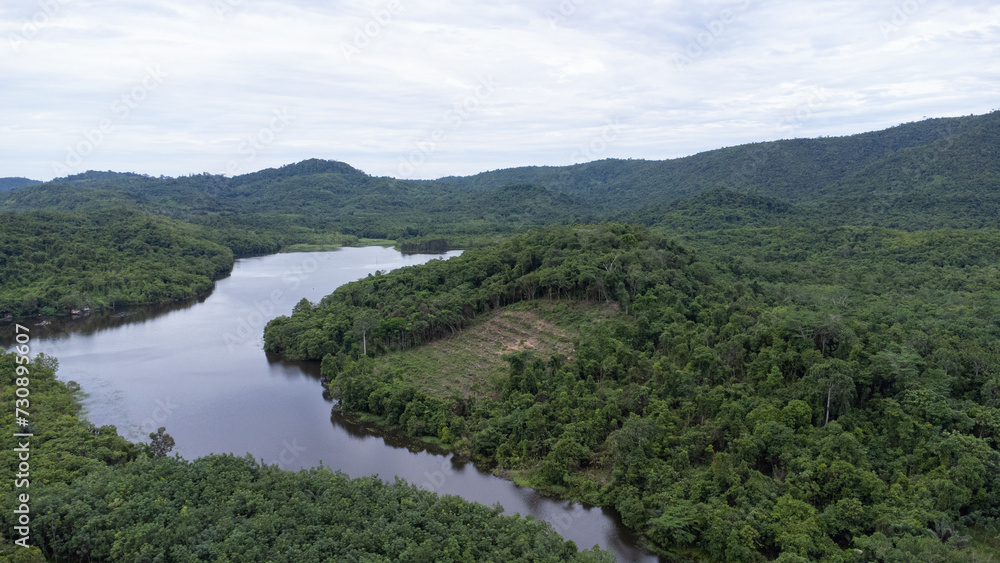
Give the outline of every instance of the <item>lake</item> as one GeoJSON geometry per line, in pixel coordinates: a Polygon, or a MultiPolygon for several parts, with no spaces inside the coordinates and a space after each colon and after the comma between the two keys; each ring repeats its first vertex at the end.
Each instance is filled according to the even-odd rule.
{"type": "MultiPolygon", "coordinates": [[[[560,534],[587,549],[595,544],[616,554],[619,561],[658,561],[657,557],[636,546],[632,532],[622,526],[613,510],[550,499],[479,469],[471,463],[402,436],[351,422],[338,412],[320,384],[319,364],[290,362],[267,356],[263,351],[263,329],[268,319],[288,313],[302,297],[315,303],[341,285],[374,273],[456,255],[404,255],[390,248],[364,247],[327,252],[284,254],[238,260],[230,276],[217,282],[213,293],[200,302],[59,321],[45,327],[32,327],[32,356],[40,352],[59,358],[59,380],[78,382],[85,393],[85,415],[95,426],[115,425],[120,434],[134,441],[148,440],[148,434],[163,425],[176,442],[175,452],[189,460],[212,453],[252,454],[257,459],[292,470],[322,465],[354,477],[376,475],[391,481],[396,475],[426,489],[486,504],[500,503],[508,514],[518,513],[550,522],[560,534]]],[[[11,346],[9,329],[2,332],[4,346],[11,346]]]]}

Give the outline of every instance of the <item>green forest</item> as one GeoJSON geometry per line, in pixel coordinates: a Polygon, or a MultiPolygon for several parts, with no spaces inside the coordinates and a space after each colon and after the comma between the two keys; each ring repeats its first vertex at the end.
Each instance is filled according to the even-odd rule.
{"type": "Polygon", "coordinates": [[[1000,485],[1000,376],[997,263],[1000,233],[900,232],[872,228],[728,234],[735,239],[712,241],[743,257],[727,267],[643,227],[606,224],[597,227],[571,226],[534,231],[453,258],[349,283],[316,305],[301,302],[292,316],[272,320],[265,332],[267,349],[295,358],[320,359],[343,409],[371,413],[415,436],[432,436],[477,459],[520,474],[520,482],[589,502],[616,507],[627,524],[674,557],[707,556],[714,560],[855,561],[855,548],[869,554],[865,560],[966,560],[974,554],[995,553],[1000,485]],[[418,346],[458,331],[489,310],[528,300],[614,301],[619,314],[580,327],[574,339],[574,357],[542,357],[525,352],[508,356],[509,372],[478,394],[432,396],[410,382],[416,374],[380,370],[375,356],[418,346]],[[772,241],[766,248],[748,248],[763,236],[772,241]]]}
{"type": "Polygon", "coordinates": [[[610,159],[564,167],[524,167],[429,181],[410,181],[369,175],[345,163],[315,159],[233,177],[205,173],[174,178],[125,173],[91,171],[43,183],[20,178],[0,178],[0,260],[0,316],[64,315],[80,305],[98,308],[179,301],[203,291],[221,273],[216,269],[178,265],[177,258],[217,244],[228,248],[236,258],[287,250],[332,248],[341,245],[387,243],[415,253],[477,247],[537,227],[609,221],[650,226],[675,234],[752,227],[878,226],[906,230],[953,228],[1000,228],[1000,111],[984,115],[924,120],[874,132],[835,138],[799,139],[742,145],[664,161],[610,159]],[[130,281],[107,284],[100,275],[126,263],[169,266],[130,281]],[[169,249],[118,244],[115,238],[170,240],[169,249]],[[82,283],[49,275],[64,264],[93,281],[82,283]],[[154,228],[158,233],[133,233],[154,228]]]}
{"type": "MultiPolygon", "coordinates": [[[[665,561],[1000,562],[1000,111],[985,115],[927,120],[860,135],[751,144],[666,161],[606,160],[564,167],[525,167],[423,182],[373,177],[341,162],[314,160],[230,178],[205,174],[174,178],[94,171],[42,184],[14,178],[0,187],[0,312],[17,320],[204,297],[240,256],[382,242],[412,253],[464,249],[462,256],[367,276],[267,323],[264,349],[288,359],[319,362],[338,409],[445,447],[505,477],[552,495],[610,507],[665,561]],[[485,324],[505,313],[560,332],[569,346],[521,345],[491,357],[498,369],[476,374],[462,354],[440,354],[474,338],[485,324]]],[[[517,561],[607,560],[607,553],[577,551],[545,524],[501,516],[501,511],[375,479],[352,480],[322,468],[292,474],[229,455],[184,462],[78,420],[70,392],[52,376],[56,362],[44,357],[33,365],[56,406],[44,435],[68,437],[39,466],[38,556],[50,560],[151,560],[154,552],[172,560],[517,561]],[[290,538],[276,522],[298,521],[290,538]]]]}
{"type": "Polygon", "coordinates": [[[154,304],[185,300],[206,295],[212,290],[214,280],[229,273],[233,264],[233,251],[228,247],[202,237],[195,226],[128,209],[113,209],[84,215],[49,212],[3,213],[0,218],[0,312],[7,311],[18,317],[64,315],[74,310],[112,308],[136,304],[154,304]]]}

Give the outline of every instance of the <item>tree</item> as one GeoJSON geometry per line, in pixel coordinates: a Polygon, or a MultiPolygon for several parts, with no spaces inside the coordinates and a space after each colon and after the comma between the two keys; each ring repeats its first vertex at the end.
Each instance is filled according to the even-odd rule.
{"type": "Polygon", "coordinates": [[[149,447],[152,454],[156,457],[165,457],[173,448],[175,444],[175,440],[170,435],[165,432],[165,427],[159,427],[156,433],[150,433],[149,436],[151,440],[149,447]]]}
{"type": "Polygon", "coordinates": [[[370,309],[365,309],[359,316],[355,318],[354,325],[355,330],[359,332],[362,337],[363,343],[363,355],[367,356],[367,344],[366,337],[368,331],[378,326],[379,320],[376,312],[370,309]]]}
{"type": "Polygon", "coordinates": [[[813,386],[811,393],[820,393],[825,402],[825,412],[824,425],[829,423],[832,404],[840,408],[842,413],[856,397],[856,389],[853,379],[850,374],[851,370],[850,364],[842,360],[834,359],[827,362],[813,365],[810,369],[810,376],[806,381],[813,386]]]}

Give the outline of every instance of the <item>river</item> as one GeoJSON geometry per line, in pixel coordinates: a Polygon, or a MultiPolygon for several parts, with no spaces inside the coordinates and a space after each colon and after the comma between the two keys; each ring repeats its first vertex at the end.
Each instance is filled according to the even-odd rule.
{"type": "MultiPolygon", "coordinates": [[[[114,425],[122,435],[136,442],[163,425],[176,442],[175,452],[189,460],[212,453],[250,454],[266,463],[294,470],[322,465],[355,477],[374,474],[391,481],[395,475],[426,489],[490,505],[500,503],[508,514],[518,513],[550,522],[560,534],[587,549],[595,544],[616,554],[619,561],[658,561],[655,556],[637,546],[632,532],[622,526],[614,511],[550,498],[481,470],[473,464],[401,436],[352,423],[334,411],[319,382],[318,364],[290,362],[266,356],[262,349],[264,324],[277,315],[288,314],[301,298],[316,302],[343,284],[377,271],[418,264],[443,256],[405,255],[389,248],[365,247],[326,252],[285,254],[238,260],[230,276],[216,283],[214,291],[202,301],[174,307],[148,308],[117,316],[99,315],[57,322],[45,327],[32,327],[32,354],[43,353],[59,358],[59,380],[78,382],[86,396],[83,402],[85,417],[97,426],[114,425]]],[[[10,347],[10,330],[4,330],[0,344],[10,347]]]]}

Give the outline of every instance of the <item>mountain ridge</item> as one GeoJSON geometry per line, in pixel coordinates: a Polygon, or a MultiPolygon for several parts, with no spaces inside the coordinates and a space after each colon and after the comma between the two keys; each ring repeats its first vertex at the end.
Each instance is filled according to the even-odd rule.
{"type": "Polygon", "coordinates": [[[42,183],[41,181],[20,177],[5,177],[0,179],[0,192],[11,190],[26,186],[42,183]]]}
{"type": "MultiPolygon", "coordinates": [[[[330,231],[361,237],[394,239],[425,236],[478,235],[518,231],[537,225],[628,218],[651,225],[677,223],[676,218],[658,216],[697,211],[705,215],[698,229],[712,228],[711,218],[736,209],[736,216],[755,215],[754,224],[767,223],[767,208],[830,224],[871,224],[903,229],[1000,226],[1000,110],[985,115],[929,119],[856,135],[761,142],[722,148],[670,160],[608,159],[566,166],[527,166],[431,180],[411,180],[372,176],[342,161],[313,159],[232,177],[208,174],[158,178],[141,174],[93,171],[0,192],[0,212],[46,210],[86,212],[112,205],[132,207],[197,223],[263,229],[330,231]],[[739,207],[753,204],[748,198],[718,196],[720,190],[783,202],[752,210],[739,207]],[[536,186],[513,196],[506,192],[511,186],[536,186]],[[702,203],[677,203],[707,197],[702,203]]],[[[731,227],[725,220],[717,228],[731,227]]]]}

